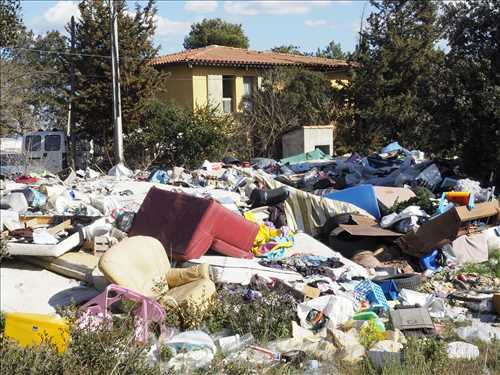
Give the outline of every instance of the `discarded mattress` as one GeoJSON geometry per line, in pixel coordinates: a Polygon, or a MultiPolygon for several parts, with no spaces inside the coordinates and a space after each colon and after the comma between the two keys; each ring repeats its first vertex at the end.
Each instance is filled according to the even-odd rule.
{"type": "Polygon", "coordinates": [[[56,313],[56,307],[69,305],[73,302],[77,304],[87,301],[99,294],[97,290],[84,286],[78,281],[67,278],[46,270],[15,260],[3,260],[0,266],[0,310],[8,312],[20,312],[46,314],[52,314],[56,313]]]}
{"type": "Polygon", "coordinates": [[[167,253],[172,259],[185,261],[191,259],[198,258],[206,253],[210,248],[224,255],[242,258],[249,258],[254,257],[250,251],[258,231],[258,225],[229,210],[212,200],[194,197],[186,194],[167,191],[153,187],[148,193],[135,218],[129,234],[130,237],[140,235],[154,237],[162,243],[167,253]]]}
{"type": "Polygon", "coordinates": [[[97,266],[99,259],[97,256],[81,251],[77,252],[69,252],[59,257],[44,257],[22,256],[20,259],[29,263],[67,277],[82,281],[92,281],[92,272],[97,266]]]}

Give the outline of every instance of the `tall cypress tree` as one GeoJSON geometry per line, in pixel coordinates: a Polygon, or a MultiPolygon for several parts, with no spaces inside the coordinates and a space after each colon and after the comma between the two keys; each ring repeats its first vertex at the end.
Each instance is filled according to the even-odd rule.
{"type": "Polygon", "coordinates": [[[465,172],[488,183],[491,172],[495,172],[495,185],[500,186],[500,12],[500,3],[496,1],[471,0],[466,2],[451,3],[444,7],[442,20],[449,47],[442,75],[442,83],[438,86],[435,94],[437,109],[436,114],[440,124],[448,129],[447,134],[448,143],[455,144],[456,154],[462,157],[465,172]]]}
{"type": "MultiPolygon", "coordinates": [[[[79,6],[81,15],[76,24],[76,51],[81,55],[74,57],[77,77],[76,84],[75,118],[79,128],[89,135],[100,148],[101,154],[109,156],[108,160],[111,161],[113,127],[112,106],[112,83],[110,21],[108,2],[104,0],[83,0],[79,6]]],[[[129,11],[125,0],[114,1],[118,20],[123,127],[126,143],[128,135],[140,126],[140,119],[147,101],[159,95],[165,88],[165,74],[157,71],[147,63],[158,54],[158,48],[154,46],[152,40],[155,30],[154,18],[156,11],[154,0],[149,0],[144,7],[136,4],[135,13],[129,11]]]]}
{"type": "Polygon", "coordinates": [[[385,0],[379,1],[371,0],[371,5],[376,9],[367,19],[367,26],[360,35],[360,43],[354,55],[354,59],[357,65],[355,69],[352,83],[347,90],[347,103],[351,104],[342,114],[338,127],[340,139],[346,144],[351,145],[351,150],[364,151],[373,150],[393,140],[398,140],[407,147],[424,147],[429,138],[429,131],[433,121],[432,116],[424,105],[429,87],[432,83],[433,64],[440,60],[443,55],[433,47],[439,38],[436,3],[431,0],[414,1],[410,0],[385,0]]]}

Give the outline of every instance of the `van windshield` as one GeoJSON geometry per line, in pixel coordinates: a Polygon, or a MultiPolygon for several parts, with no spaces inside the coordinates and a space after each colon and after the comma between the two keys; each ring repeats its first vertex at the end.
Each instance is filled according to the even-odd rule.
{"type": "Polygon", "coordinates": [[[39,135],[30,135],[25,137],[25,150],[28,151],[40,151],[41,147],[41,136],[39,135]]]}
{"type": "Polygon", "coordinates": [[[45,146],[44,144],[45,151],[60,151],[61,137],[60,135],[48,135],[46,136],[45,137],[45,146]]]}

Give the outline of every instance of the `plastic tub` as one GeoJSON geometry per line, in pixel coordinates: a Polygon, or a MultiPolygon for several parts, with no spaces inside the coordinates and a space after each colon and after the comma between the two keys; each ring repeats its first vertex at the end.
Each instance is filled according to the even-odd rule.
{"type": "Polygon", "coordinates": [[[350,203],[358,207],[363,209],[369,213],[373,216],[378,220],[381,218],[381,215],[374,189],[372,185],[363,184],[357,186],[334,192],[328,194],[324,197],[331,199],[345,202],[350,203]]]}

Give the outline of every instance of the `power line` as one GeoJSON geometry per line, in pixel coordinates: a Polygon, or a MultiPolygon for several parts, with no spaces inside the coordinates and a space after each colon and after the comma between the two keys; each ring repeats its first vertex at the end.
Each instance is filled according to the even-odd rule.
{"type": "MultiPolygon", "coordinates": [[[[72,56],[91,57],[107,59],[111,60],[111,56],[94,54],[84,53],[69,52],[53,50],[48,50],[31,48],[15,47],[0,47],[0,49],[6,49],[22,51],[30,51],[34,52],[43,53],[63,55],[72,56]]],[[[134,60],[143,61],[144,59],[133,57],[124,57],[121,59],[134,60]]]]}
{"type": "Polygon", "coordinates": [[[0,47],[0,48],[13,50],[24,51],[29,51],[41,53],[57,54],[62,55],[84,56],[87,57],[97,57],[102,58],[111,59],[111,56],[101,55],[82,53],[74,53],[61,51],[53,50],[46,50],[30,48],[14,47],[0,47]]]}

